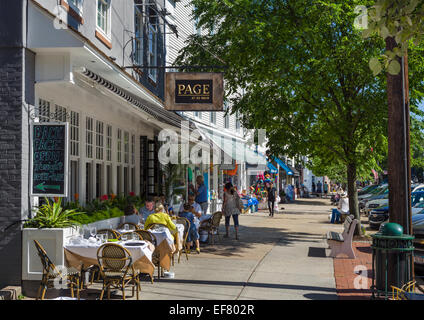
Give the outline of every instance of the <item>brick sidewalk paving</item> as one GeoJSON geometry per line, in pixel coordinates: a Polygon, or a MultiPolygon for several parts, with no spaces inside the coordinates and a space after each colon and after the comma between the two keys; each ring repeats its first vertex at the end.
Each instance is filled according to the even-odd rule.
{"type": "Polygon", "coordinates": [[[370,289],[369,289],[372,284],[372,254],[371,243],[359,242],[353,242],[354,251],[356,255],[356,259],[338,258],[333,260],[334,262],[334,274],[336,282],[336,288],[339,299],[344,300],[367,300],[371,299],[372,293],[370,289]],[[354,272],[356,267],[357,273],[354,272]]]}

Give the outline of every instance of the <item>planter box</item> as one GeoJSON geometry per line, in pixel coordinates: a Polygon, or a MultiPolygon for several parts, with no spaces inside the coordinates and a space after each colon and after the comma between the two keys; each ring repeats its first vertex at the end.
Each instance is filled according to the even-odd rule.
{"type": "MultiPolygon", "coordinates": [[[[40,281],[42,277],[42,265],[36,249],[35,247],[34,240],[39,241],[46,251],[48,256],[56,266],[65,265],[64,249],[63,248],[68,242],[70,238],[78,234],[80,227],[75,228],[55,229],[46,229],[24,228],[22,234],[23,236],[22,247],[22,281],[35,280],[40,281]]],[[[109,228],[111,226],[115,229],[120,224],[121,218],[119,217],[95,222],[81,227],[84,228],[96,227],[97,230],[109,228]]]]}

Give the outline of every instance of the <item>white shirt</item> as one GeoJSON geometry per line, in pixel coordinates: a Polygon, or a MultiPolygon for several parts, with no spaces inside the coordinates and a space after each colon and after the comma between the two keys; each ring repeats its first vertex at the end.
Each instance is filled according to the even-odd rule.
{"type": "Polygon", "coordinates": [[[342,197],[339,201],[339,206],[338,206],[340,210],[344,213],[348,213],[349,211],[349,201],[348,197],[342,197]]]}

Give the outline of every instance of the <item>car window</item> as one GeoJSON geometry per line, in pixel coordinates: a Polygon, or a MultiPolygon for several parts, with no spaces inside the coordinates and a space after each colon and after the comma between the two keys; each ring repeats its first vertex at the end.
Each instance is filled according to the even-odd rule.
{"type": "Polygon", "coordinates": [[[412,206],[414,206],[420,202],[424,201],[424,196],[423,194],[419,194],[417,195],[413,195],[411,201],[412,199],[412,206]]]}

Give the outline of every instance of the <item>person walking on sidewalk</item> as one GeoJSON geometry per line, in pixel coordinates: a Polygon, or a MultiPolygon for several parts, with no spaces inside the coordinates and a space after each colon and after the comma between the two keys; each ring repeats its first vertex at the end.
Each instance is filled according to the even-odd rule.
{"type": "Polygon", "coordinates": [[[267,195],[269,212],[269,216],[273,217],[274,216],[274,212],[276,196],[276,189],[274,186],[273,182],[271,182],[267,184],[267,195]]]}
{"type": "Polygon", "coordinates": [[[208,206],[208,191],[206,185],[205,185],[203,176],[198,175],[196,179],[197,185],[195,201],[199,204],[202,210],[203,214],[207,214],[208,206]]]}
{"type": "Polygon", "coordinates": [[[226,233],[224,237],[227,238],[229,237],[229,233],[230,219],[232,216],[235,230],[235,239],[238,240],[239,215],[241,213],[240,202],[241,202],[239,197],[232,184],[232,183],[228,182],[225,186],[224,198],[223,201],[222,210],[225,217],[225,221],[226,233]]]}

